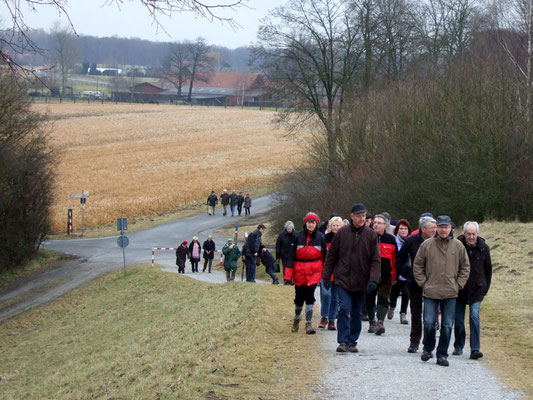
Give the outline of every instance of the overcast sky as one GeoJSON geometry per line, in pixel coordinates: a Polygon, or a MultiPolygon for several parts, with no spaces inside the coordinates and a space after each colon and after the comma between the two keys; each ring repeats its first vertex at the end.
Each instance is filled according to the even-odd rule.
{"type": "MultiPolygon", "coordinates": [[[[268,11],[277,6],[285,4],[288,0],[246,0],[242,2],[250,8],[241,7],[230,13],[241,27],[234,30],[227,24],[222,25],[219,21],[210,22],[191,13],[176,14],[169,18],[160,15],[159,20],[164,27],[167,33],[158,28],[153,22],[148,12],[141,4],[140,0],[123,0],[120,10],[115,3],[109,5],[110,0],[69,0],[67,11],[78,34],[91,35],[101,37],[109,36],[128,37],[136,37],[156,41],[171,41],[189,39],[193,39],[200,36],[205,38],[209,44],[221,45],[231,48],[248,45],[255,42],[259,20],[268,14],[268,11]]],[[[24,15],[27,25],[32,28],[41,28],[48,30],[56,20],[66,24],[67,20],[63,14],[59,14],[56,8],[49,6],[38,6],[35,11],[25,10],[24,15]]],[[[4,21],[3,28],[8,27],[6,22],[7,11],[1,8],[0,15],[4,21]]],[[[207,1],[212,5],[216,0],[207,1]]],[[[217,2],[222,4],[223,0],[217,2]]]]}

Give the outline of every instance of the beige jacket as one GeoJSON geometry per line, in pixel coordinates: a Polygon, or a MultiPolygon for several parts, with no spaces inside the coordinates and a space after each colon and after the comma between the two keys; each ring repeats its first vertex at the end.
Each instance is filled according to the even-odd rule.
{"type": "Polygon", "coordinates": [[[433,299],[445,299],[457,297],[459,290],[463,288],[469,278],[470,270],[470,263],[464,246],[461,242],[454,238],[448,237],[445,239],[436,236],[426,240],[421,244],[414,261],[413,272],[416,282],[423,290],[423,296],[433,299]]]}

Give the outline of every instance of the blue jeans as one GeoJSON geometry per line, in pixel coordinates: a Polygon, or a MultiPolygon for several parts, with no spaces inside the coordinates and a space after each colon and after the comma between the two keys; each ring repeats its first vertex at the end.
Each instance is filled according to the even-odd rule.
{"type": "Polygon", "coordinates": [[[337,318],[338,308],[337,290],[334,282],[331,282],[331,288],[328,290],[326,290],[321,280],[320,286],[321,306],[321,317],[326,318],[330,321],[333,321],[337,318]]]}
{"type": "Polygon", "coordinates": [[[453,324],[455,317],[456,298],[442,299],[441,300],[424,297],[424,309],[423,313],[424,329],[424,336],[423,340],[424,350],[430,352],[434,350],[436,342],[436,333],[437,311],[440,304],[441,317],[441,321],[439,342],[437,348],[437,358],[448,357],[447,351],[449,346],[453,324]]]}
{"type": "Polygon", "coordinates": [[[256,267],[256,259],[254,255],[252,255],[246,254],[247,269],[246,270],[246,281],[251,282],[255,281],[256,267]]]}
{"type": "Polygon", "coordinates": [[[230,205],[231,215],[234,216],[236,205],[230,205]]]}
{"type": "Polygon", "coordinates": [[[337,340],[339,344],[351,345],[352,344],[356,345],[362,328],[361,316],[362,308],[367,294],[363,291],[350,292],[337,285],[336,288],[340,308],[339,309],[337,325],[338,334],[338,338],[337,340]]]}
{"type": "MultiPolygon", "coordinates": [[[[465,318],[466,304],[461,301],[457,300],[456,305],[454,334],[455,338],[454,349],[462,349],[464,348],[466,336],[465,325],[465,318]]],[[[481,301],[479,301],[470,305],[469,321],[470,331],[470,345],[471,351],[476,350],[480,351],[480,319],[479,315],[480,311],[481,301]]]]}

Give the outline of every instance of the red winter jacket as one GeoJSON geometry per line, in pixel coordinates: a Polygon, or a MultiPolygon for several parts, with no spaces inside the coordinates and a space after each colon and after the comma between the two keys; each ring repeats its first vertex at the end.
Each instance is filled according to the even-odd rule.
{"type": "Polygon", "coordinates": [[[397,246],[395,237],[389,234],[385,233],[382,235],[378,235],[378,239],[379,243],[381,260],[381,279],[383,280],[390,274],[393,283],[397,280],[396,268],[396,264],[397,246]]]}
{"type": "Polygon", "coordinates": [[[327,252],[326,241],[323,233],[316,231],[310,232],[305,228],[298,233],[294,241],[293,251],[294,251],[292,264],[285,268],[285,274],[284,279],[293,281],[294,285],[299,286],[309,286],[320,283],[322,274],[324,260],[327,252]]]}

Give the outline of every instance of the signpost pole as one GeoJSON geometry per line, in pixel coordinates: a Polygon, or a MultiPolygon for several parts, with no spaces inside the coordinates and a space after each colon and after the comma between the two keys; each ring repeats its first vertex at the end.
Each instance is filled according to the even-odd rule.
{"type": "MultiPolygon", "coordinates": [[[[124,276],[126,276],[126,268],[125,251],[125,247],[122,247],[123,253],[123,258],[124,272],[124,276]]],[[[121,230],[121,235],[124,239],[124,230],[121,230]]]]}

